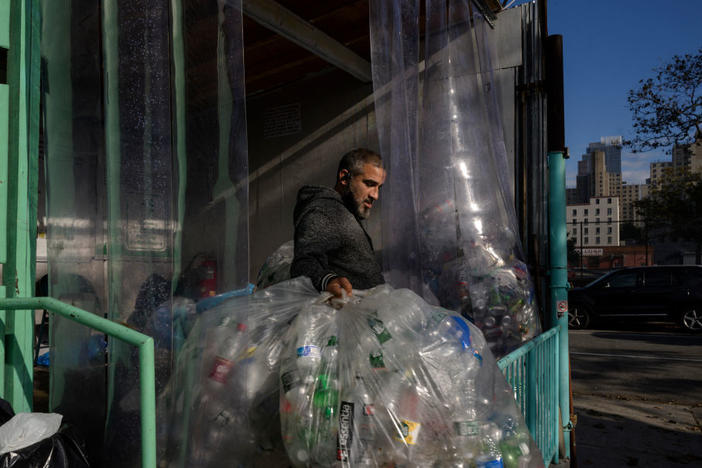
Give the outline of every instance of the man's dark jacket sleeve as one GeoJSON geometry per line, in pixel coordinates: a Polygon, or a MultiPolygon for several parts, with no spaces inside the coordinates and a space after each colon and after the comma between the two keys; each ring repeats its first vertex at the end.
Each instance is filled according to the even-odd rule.
{"type": "Polygon", "coordinates": [[[314,286],[320,291],[325,291],[329,281],[339,276],[329,266],[327,252],[338,249],[341,245],[341,240],[338,229],[333,228],[340,225],[341,220],[336,220],[329,211],[322,213],[320,209],[311,209],[299,219],[295,231],[295,247],[294,260],[291,266],[291,277],[306,276],[310,278],[314,286]]]}

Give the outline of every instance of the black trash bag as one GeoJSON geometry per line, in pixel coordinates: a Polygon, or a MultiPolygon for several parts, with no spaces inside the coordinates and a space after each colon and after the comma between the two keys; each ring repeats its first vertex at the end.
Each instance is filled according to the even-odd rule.
{"type": "Polygon", "coordinates": [[[5,400],[0,398],[0,426],[1,426],[10,420],[15,414],[15,413],[10,403],[5,400]]]}
{"type": "Polygon", "coordinates": [[[90,466],[87,458],[85,445],[77,431],[68,425],[64,425],[53,436],[17,451],[13,451],[0,455],[0,468],[89,468],[90,466]]]}

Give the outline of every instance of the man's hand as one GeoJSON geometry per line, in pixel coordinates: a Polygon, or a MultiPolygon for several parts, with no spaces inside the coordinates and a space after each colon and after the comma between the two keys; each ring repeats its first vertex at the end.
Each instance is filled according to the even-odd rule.
{"type": "Polygon", "coordinates": [[[335,297],[340,298],[342,297],[342,291],[345,291],[347,296],[352,295],[352,286],[349,280],[345,277],[338,277],[329,281],[326,288],[326,291],[334,295],[335,297]]]}

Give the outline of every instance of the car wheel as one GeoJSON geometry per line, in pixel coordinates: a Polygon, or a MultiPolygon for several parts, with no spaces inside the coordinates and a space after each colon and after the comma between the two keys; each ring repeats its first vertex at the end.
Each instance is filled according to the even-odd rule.
{"type": "Polygon", "coordinates": [[[702,333],[702,307],[695,306],[686,310],[681,316],[680,323],[683,329],[687,331],[698,333],[702,333]]]}
{"type": "Polygon", "coordinates": [[[590,323],[590,315],[589,310],[585,306],[578,304],[573,304],[569,306],[568,315],[568,325],[570,329],[583,329],[588,327],[590,323]]]}

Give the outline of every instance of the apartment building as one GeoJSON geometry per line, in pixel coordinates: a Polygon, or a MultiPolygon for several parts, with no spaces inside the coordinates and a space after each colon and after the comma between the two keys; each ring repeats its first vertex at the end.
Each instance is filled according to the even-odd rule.
{"type": "Polygon", "coordinates": [[[619,197],[609,197],[591,197],[588,204],[579,204],[567,205],[566,217],[568,238],[575,239],[576,248],[620,246],[620,218],[619,214],[620,202],[619,197]]]}
{"type": "Polygon", "coordinates": [[[643,184],[627,184],[625,182],[621,184],[621,188],[619,196],[620,200],[620,219],[624,222],[630,221],[639,227],[641,224],[641,217],[637,214],[634,203],[648,196],[649,192],[649,185],[643,184]]]}

